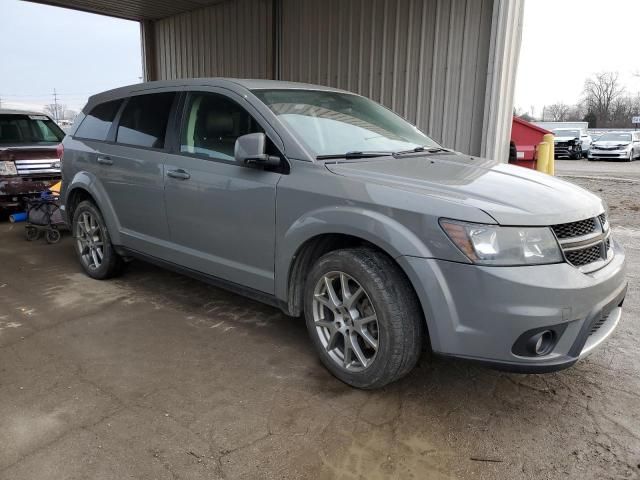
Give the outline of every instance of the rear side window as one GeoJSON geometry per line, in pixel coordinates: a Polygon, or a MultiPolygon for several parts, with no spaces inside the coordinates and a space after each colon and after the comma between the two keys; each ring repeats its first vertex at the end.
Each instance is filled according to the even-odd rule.
{"type": "Polygon", "coordinates": [[[124,110],[119,123],[116,141],[120,143],[151,148],[163,148],[169,116],[175,93],[159,93],[131,97],[124,110]]]}
{"type": "Polygon", "coordinates": [[[85,117],[74,136],[89,139],[100,140],[105,141],[113,121],[120,107],[122,100],[115,100],[98,105],[92,109],[90,113],[85,117]]]}

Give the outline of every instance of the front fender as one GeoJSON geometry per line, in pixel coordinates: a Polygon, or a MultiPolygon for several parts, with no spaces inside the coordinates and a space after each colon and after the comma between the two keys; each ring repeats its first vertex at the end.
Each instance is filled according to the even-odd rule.
{"type": "MultiPolygon", "coordinates": [[[[73,192],[77,192],[78,189],[85,191],[91,196],[102,214],[113,244],[117,245],[121,244],[120,231],[121,231],[120,224],[117,218],[112,204],[101,182],[94,174],[85,171],[81,171],[76,173],[69,184],[65,186],[65,191],[63,197],[63,206],[67,215],[66,206],[73,192]]],[[[68,223],[71,224],[73,218],[68,218],[68,223]]]]}
{"type": "Polygon", "coordinates": [[[415,234],[397,221],[379,212],[368,210],[363,208],[347,206],[334,206],[311,211],[290,225],[280,238],[277,248],[275,271],[276,285],[276,296],[283,300],[287,298],[288,290],[288,278],[291,266],[298,249],[306,242],[315,237],[326,234],[342,234],[357,237],[372,243],[392,257],[411,256],[426,258],[431,258],[432,254],[426,244],[415,234]]]}

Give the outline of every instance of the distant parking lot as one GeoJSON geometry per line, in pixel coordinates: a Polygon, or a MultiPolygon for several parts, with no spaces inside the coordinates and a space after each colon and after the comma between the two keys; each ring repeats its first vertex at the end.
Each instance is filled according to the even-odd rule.
{"type": "Polygon", "coordinates": [[[23,240],[23,227],[0,221],[0,479],[120,478],[258,479],[513,478],[640,478],[640,291],[640,163],[557,161],[557,173],[605,197],[610,207],[614,236],[625,245],[629,261],[629,291],[621,324],[607,344],[571,369],[543,376],[505,374],[458,361],[423,358],[419,367],[402,381],[377,392],[357,391],[338,382],[321,366],[308,341],[303,321],[285,317],[277,310],[142,263],[133,263],[121,278],[101,283],[82,275],[68,236],[57,246],[23,240]]]}

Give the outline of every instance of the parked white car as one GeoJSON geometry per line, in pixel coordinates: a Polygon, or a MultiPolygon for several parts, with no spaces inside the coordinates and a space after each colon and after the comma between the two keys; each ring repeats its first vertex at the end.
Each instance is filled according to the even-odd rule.
{"type": "Polygon", "coordinates": [[[590,160],[624,159],[622,160],[632,161],[640,157],[640,132],[609,132],[599,137],[597,141],[593,143],[588,159],[590,160]]]}

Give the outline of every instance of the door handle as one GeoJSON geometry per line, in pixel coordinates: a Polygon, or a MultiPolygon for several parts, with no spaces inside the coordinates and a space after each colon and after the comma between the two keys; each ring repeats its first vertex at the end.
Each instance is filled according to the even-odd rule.
{"type": "Polygon", "coordinates": [[[104,155],[98,155],[97,160],[97,161],[99,164],[108,165],[112,165],[113,163],[113,159],[112,161],[111,157],[104,155]]]}
{"type": "Polygon", "coordinates": [[[182,180],[186,180],[190,179],[190,174],[185,171],[181,169],[177,169],[179,170],[170,170],[166,173],[169,177],[182,180]]]}

